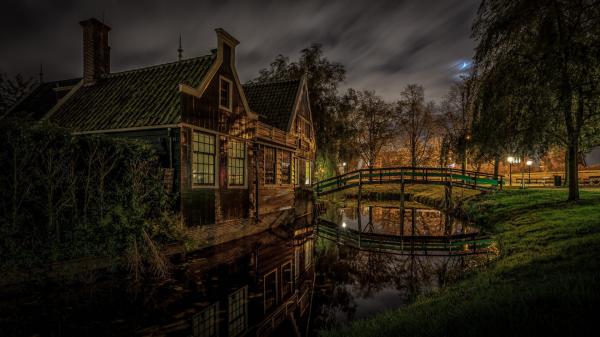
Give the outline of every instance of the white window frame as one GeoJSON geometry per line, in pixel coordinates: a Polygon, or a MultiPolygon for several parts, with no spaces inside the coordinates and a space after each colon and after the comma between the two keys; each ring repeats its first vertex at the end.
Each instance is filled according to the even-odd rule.
{"type": "Polygon", "coordinates": [[[214,189],[219,187],[219,178],[220,148],[220,144],[219,135],[214,133],[208,132],[201,130],[191,129],[191,135],[189,151],[190,155],[191,169],[190,173],[191,183],[192,189],[214,189]],[[210,185],[197,184],[194,180],[193,174],[195,162],[194,159],[194,137],[196,133],[208,135],[214,137],[214,152],[214,184],[210,185]]]}
{"type": "Polygon", "coordinates": [[[233,86],[233,82],[230,80],[220,75],[219,78],[219,108],[230,112],[232,111],[233,86]],[[221,104],[222,100],[222,86],[224,82],[228,83],[229,88],[228,93],[228,105],[224,106],[221,104]]]}
{"type": "MultiPolygon", "coordinates": [[[[274,273],[275,275],[275,296],[274,300],[273,307],[276,307],[278,303],[279,291],[279,281],[277,272],[277,268],[274,269],[263,276],[263,308],[265,313],[267,312],[266,297],[266,280],[268,276],[274,273]]],[[[272,306],[271,308],[268,309],[272,309],[272,306]]]]}
{"type": "MultiPolygon", "coordinates": [[[[231,189],[246,189],[248,186],[248,145],[246,141],[235,139],[230,138],[229,141],[233,141],[241,143],[243,143],[244,147],[244,181],[242,185],[232,185],[230,184],[229,173],[229,168],[228,166],[227,169],[227,187],[231,189]]],[[[229,147],[227,147],[227,165],[229,166],[229,147]]]]}

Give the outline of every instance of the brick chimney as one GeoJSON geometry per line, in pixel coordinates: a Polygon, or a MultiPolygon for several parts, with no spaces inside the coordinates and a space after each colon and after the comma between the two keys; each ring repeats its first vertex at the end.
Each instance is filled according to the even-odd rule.
{"type": "Polygon", "coordinates": [[[110,29],[110,27],[94,18],[79,22],[83,29],[83,77],[84,85],[92,84],[104,74],[110,73],[110,48],[108,45],[108,36],[110,29]]]}

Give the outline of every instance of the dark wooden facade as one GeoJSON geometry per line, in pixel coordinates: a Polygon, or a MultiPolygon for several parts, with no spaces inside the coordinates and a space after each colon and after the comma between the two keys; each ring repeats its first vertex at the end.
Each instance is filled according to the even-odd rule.
{"type": "MultiPolygon", "coordinates": [[[[263,96],[276,103],[283,100],[290,103],[274,118],[264,118],[263,112],[251,107],[237,75],[235,64],[235,48],[239,42],[222,29],[217,29],[217,48],[212,54],[149,67],[114,73],[107,67],[84,63],[84,73],[99,69],[91,79],[85,77],[68,81],[69,86],[64,89],[60,80],[55,83],[42,83],[28,96],[9,111],[9,115],[35,117],[73,130],[75,134],[100,134],[144,140],[154,145],[159,153],[165,174],[165,187],[177,197],[178,208],[185,223],[199,239],[209,246],[256,233],[261,230],[294,220],[309,210],[304,205],[311,199],[308,194],[299,192],[310,188],[315,144],[305,79],[286,83],[288,90],[283,92],[275,91],[279,84],[273,84],[273,91],[263,91],[263,96]],[[47,99],[46,91],[56,91],[61,84],[61,94],[47,99]]],[[[84,27],[84,55],[107,56],[109,27],[93,18],[84,27]],[[106,39],[101,46],[86,44],[86,37],[98,31],[106,32],[106,39]]]]}

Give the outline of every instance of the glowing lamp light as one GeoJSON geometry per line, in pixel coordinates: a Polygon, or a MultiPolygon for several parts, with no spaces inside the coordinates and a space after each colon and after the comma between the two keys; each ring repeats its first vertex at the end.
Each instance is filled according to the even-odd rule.
{"type": "Polygon", "coordinates": [[[347,166],[347,163],[345,162],[344,161],[342,165],[344,166],[347,166]]]}
{"type": "Polygon", "coordinates": [[[526,163],[527,166],[531,166],[533,163],[533,161],[531,160],[527,160],[526,163]]]}
{"type": "Polygon", "coordinates": [[[515,162],[515,158],[511,156],[510,155],[507,159],[508,162],[512,164],[513,163],[515,162]]]}
{"type": "Polygon", "coordinates": [[[344,222],[342,222],[342,227],[345,228],[346,228],[347,224],[344,222]]]}

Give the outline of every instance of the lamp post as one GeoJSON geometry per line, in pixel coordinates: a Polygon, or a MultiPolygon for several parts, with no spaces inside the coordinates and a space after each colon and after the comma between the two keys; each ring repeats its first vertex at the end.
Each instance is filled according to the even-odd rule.
{"type": "Polygon", "coordinates": [[[509,164],[509,186],[513,187],[512,186],[512,165],[515,160],[515,158],[511,156],[510,155],[507,159],[507,160],[509,164]]]}
{"type": "Polygon", "coordinates": [[[532,160],[528,160],[527,159],[526,164],[528,168],[528,183],[531,184],[531,167],[533,163],[533,161],[532,160]]]}
{"type": "Polygon", "coordinates": [[[342,164],[344,172],[343,173],[345,174],[347,170],[346,171],[347,163],[346,162],[342,162],[344,163],[342,164]]]}

